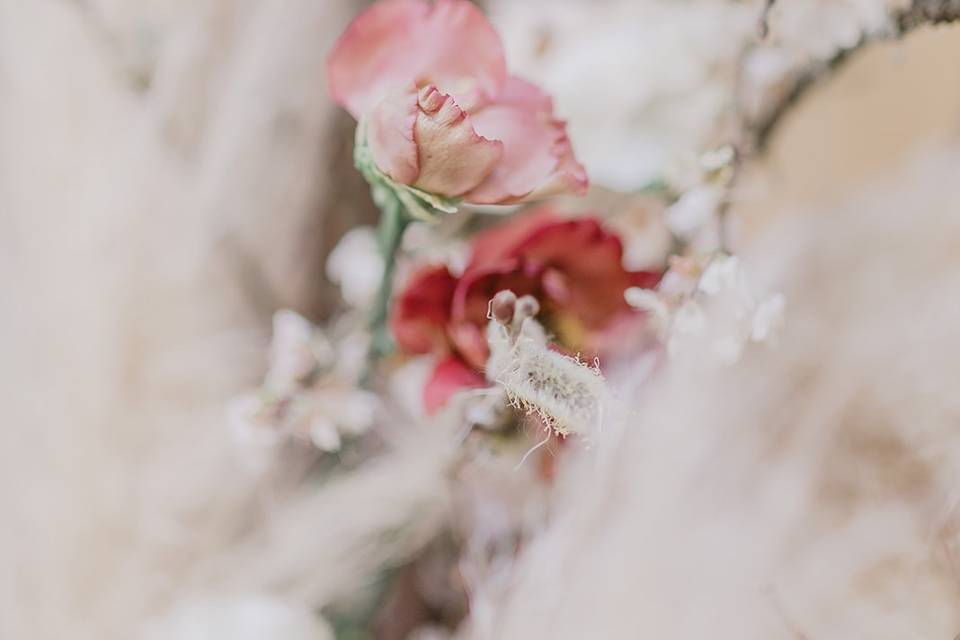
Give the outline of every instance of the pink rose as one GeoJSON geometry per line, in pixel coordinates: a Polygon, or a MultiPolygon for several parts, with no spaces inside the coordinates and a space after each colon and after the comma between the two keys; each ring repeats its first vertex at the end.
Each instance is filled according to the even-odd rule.
{"type": "Polygon", "coordinates": [[[561,349],[588,357],[627,350],[632,337],[638,336],[642,317],[624,301],[624,291],[631,286],[652,287],[659,281],[660,273],[627,271],[622,264],[623,249],[620,238],[604,229],[597,218],[589,217],[563,220],[547,208],[519,217],[475,237],[470,260],[462,276],[454,277],[445,266],[425,266],[415,273],[396,297],[389,322],[401,351],[412,354],[434,353],[439,361],[425,389],[426,410],[435,411],[459,388],[486,385],[482,372],[489,353],[485,337],[489,301],[498,292],[507,288],[519,296],[531,293],[541,303],[539,318],[561,349]]]}
{"type": "Polygon", "coordinates": [[[589,183],[583,167],[576,160],[563,122],[554,116],[552,100],[533,84],[508,74],[500,37],[479,10],[467,0],[438,0],[434,5],[422,0],[381,0],[353,20],[328,57],[328,81],[331,95],[356,118],[365,120],[367,144],[378,169],[397,182],[446,197],[457,197],[476,204],[501,204],[521,202],[563,193],[584,194],[589,183]]]}

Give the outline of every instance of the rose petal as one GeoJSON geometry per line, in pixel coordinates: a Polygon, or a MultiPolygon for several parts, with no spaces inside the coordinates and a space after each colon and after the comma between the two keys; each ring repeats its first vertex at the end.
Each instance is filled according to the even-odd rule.
{"type": "Polygon", "coordinates": [[[419,85],[433,83],[446,93],[453,95],[459,104],[469,109],[480,101],[498,94],[506,78],[506,66],[501,39],[483,14],[468,0],[438,0],[435,5],[419,0],[381,0],[356,17],[335,45],[327,61],[328,86],[331,96],[358,118],[370,110],[388,93],[402,88],[412,81],[419,85]]]}
{"type": "Polygon", "coordinates": [[[460,359],[453,357],[449,357],[438,362],[424,387],[423,393],[424,405],[428,415],[434,414],[443,407],[453,394],[461,390],[486,386],[486,381],[482,375],[469,367],[460,359]]]}
{"type": "Polygon", "coordinates": [[[561,220],[550,207],[544,206],[511,218],[509,222],[497,225],[476,235],[471,242],[472,252],[466,271],[484,270],[506,258],[516,257],[516,247],[525,242],[530,235],[546,225],[561,220]]]}
{"type": "Polygon", "coordinates": [[[538,296],[538,279],[527,275],[518,269],[521,261],[511,258],[503,261],[484,270],[473,269],[462,276],[454,293],[449,334],[451,340],[460,355],[472,366],[482,368],[488,356],[488,346],[485,334],[490,301],[499,291],[512,290],[518,297],[529,294],[538,296]]]}
{"type": "Polygon", "coordinates": [[[416,354],[445,349],[447,344],[446,327],[450,319],[450,312],[452,300],[457,281],[449,272],[445,266],[428,266],[414,273],[402,291],[397,295],[392,307],[390,322],[391,331],[399,347],[407,353],[416,354]]]}
{"type": "Polygon", "coordinates": [[[477,135],[469,118],[450,96],[442,94],[434,86],[428,86],[419,91],[418,104],[419,109],[414,130],[420,170],[415,186],[429,192],[450,196],[458,196],[476,187],[489,175],[503,154],[502,142],[489,140],[477,135]]]}
{"type": "Polygon", "coordinates": [[[508,106],[535,113],[552,114],[554,106],[552,98],[539,88],[536,84],[516,76],[508,76],[496,98],[496,104],[503,106],[508,106]]]}
{"type": "Polygon", "coordinates": [[[482,281],[491,272],[498,272],[504,280],[510,271],[517,272],[517,277],[536,280],[539,284],[531,293],[547,297],[540,301],[551,307],[554,313],[571,315],[590,329],[599,328],[617,314],[629,310],[622,293],[631,286],[652,287],[659,280],[659,274],[651,272],[629,272],[622,267],[623,249],[619,237],[605,230],[597,218],[584,217],[565,220],[558,217],[546,206],[527,216],[518,218],[478,236],[474,244],[474,253],[454,297],[453,319],[469,315],[462,300],[477,294],[463,292],[464,286],[473,287],[477,285],[463,282],[469,278],[482,281]]]}
{"type": "Polygon", "coordinates": [[[552,101],[533,84],[511,77],[494,103],[470,115],[475,129],[480,136],[502,141],[504,145],[503,158],[483,183],[466,195],[468,201],[480,204],[505,204],[532,200],[563,193],[582,194],[586,192],[588,181],[584,168],[577,162],[563,121],[556,119],[552,111],[552,101]]]}
{"type": "Polygon", "coordinates": [[[628,272],[631,287],[639,287],[645,289],[651,289],[657,286],[662,278],[662,273],[654,271],[638,271],[634,272],[628,272]]]}
{"type": "Polygon", "coordinates": [[[541,227],[515,248],[516,255],[522,255],[525,261],[537,264],[545,271],[555,271],[563,275],[564,285],[561,300],[553,300],[560,312],[572,314],[589,328],[599,328],[617,313],[629,308],[623,297],[624,291],[634,283],[622,265],[623,248],[619,237],[607,232],[596,218],[578,218],[556,222],[541,227]]]}
{"type": "Polygon", "coordinates": [[[378,168],[395,180],[403,184],[413,184],[419,175],[420,171],[415,135],[415,125],[419,111],[416,87],[411,83],[405,91],[391,93],[371,112],[366,131],[368,147],[378,168]]]}

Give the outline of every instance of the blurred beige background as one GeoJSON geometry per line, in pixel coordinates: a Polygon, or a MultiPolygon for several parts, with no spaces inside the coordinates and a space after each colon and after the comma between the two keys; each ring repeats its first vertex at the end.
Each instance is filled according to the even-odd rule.
{"type": "MultiPolygon", "coordinates": [[[[7,516],[0,532],[0,638],[57,637],[73,620],[142,615],[147,595],[163,594],[217,539],[216,531],[200,542],[189,531],[165,528],[168,517],[210,515],[203,488],[233,481],[221,444],[224,401],[262,376],[270,315],[285,306],[319,319],[337,304],[336,292],[323,277],[323,258],[346,228],[375,219],[365,187],[350,165],[351,120],[325,97],[324,56],[338,33],[363,3],[355,0],[0,1],[0,292],[0,386],[4,409],[0,435],[0,505],[7,516]],[[87,598],[88,587],[156,573],[156,583],[87,598]],[[167,482],[171,467],[195,475],[184,487],[167,482]]],[[[807,94],[778,130],[765,157],[749,163],[733,203],[742,243],[748,243],[774,219],[822,208],[890,175],[922,149],[957,140],[960,124],[960,27],[918,30],[903,41],[873,44],[807,94]]],[[[593,122],[573,119],[572,130],[588,137],[593,122]]],[[[510,20],[504,0],[491,7],[495,19],[510,20]]]]}

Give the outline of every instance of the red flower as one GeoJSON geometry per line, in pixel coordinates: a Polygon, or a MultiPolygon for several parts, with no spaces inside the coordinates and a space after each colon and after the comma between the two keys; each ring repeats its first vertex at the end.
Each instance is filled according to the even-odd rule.
{"type": "Polygon", "coordinates": [[[562,349],[589,357],[608,352],[612,337],[639,317],[624,301],[623,292],[631,286],[650,287],[658,282],[660,273],[626,271],[622,265],[623,246],[619,237],[604,229],[597,218],[562,219],[545,207],[532,214],[520,217],[475,237],[469,262],[460,278],[453,276],[445,266],[425,266],[415,273],[395,299],[390,326],[401,350],[410,354],[437,353],[439,362],[424,391],[428,413],[436,410],[459,388],[485,385],[482,373],[488,354],[485,333],[489,300],[498,292],[507,288],[518,295],[532,294],[541,304],[540,320],[562,349]]]}

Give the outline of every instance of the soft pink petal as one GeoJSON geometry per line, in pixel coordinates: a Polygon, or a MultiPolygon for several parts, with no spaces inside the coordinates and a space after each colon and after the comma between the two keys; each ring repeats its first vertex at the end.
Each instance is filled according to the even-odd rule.
{"type": "Polygon", "coordinates": [[[406,91],[393,93],[377,105],[370,115],[367,125],[367,142],[375,162],[379,169],[398,182],[413,185],[420,173],[417,148],[415,140],[415,125],[419,111],[416,87],[411,83],[406,91]]]}
{"type": "Polygon", "coordinates": [[[553,111],[553,103],[552,98],[533,83],[516,76],[509,76],[504,83],[502,89],[495,99],[498,105],[516,107],[526,111],[550,115],[553,111]]]}
{"type": "Polygon", "coordinates": [[[423,396],[425,409],[428,414],[433,414],[443,407],[453,394],[461,390],[486,386],[486,381],[482,375],[469,367],[462,360],[452,357],[438,361],[424,388],[423,396]]]}
{"type": "Polygon", "coordinates": [[[585,169],[576,159],[573,148],[566,133],[566,125],[563,121],[555,120],[550,125],[557,134],[554,145],[554,153],[559,160],[552,174],[536,188],[521,199],[525,201],[533,201],[564,194],[585,195],[589,186],[589,179],[585,169]]]}
{"type": "Polygon", "coordinates": [[[468,0],[438,0],[435,5],[419,0],[380,0],[355,19],[337,42],[327,61],[328,84],[331,96],[358,118],[370,110],[387,94],[415,81],[419,87],[432,82],[445,93],[453,95],[459,104],[468,109],[485,100],[498,94],[506,78],[506,67],[502,44],[498,35],[482,13],[468,0]]]}
{"type": "Polygon", "coordinates": [[[489,175],[503,154],[502,142],[484,139],[475,132],[471,120],[450,96],[444,95],[431,85],[420,91],[418,104],[419,108],[414,129],[420,173],[415,182],[417,187],[429,192],[450,196],[458,196],[476,187],[489,175]]]}
{"type": "Polygon", "coordinates": [[[467,201],[483,204],[501,204],[527,201],[565,193],[581,195],[586,191],[588,181],[585,170],[577,161],[566,133],[565,123],[555,118],[552,112],[552,100],[531,84],[512,77],[495,103],[471,115],[477,133],[485,137],[502,141],[504,145],[503,159],[483,183],[466,195],[467,201]]]}

